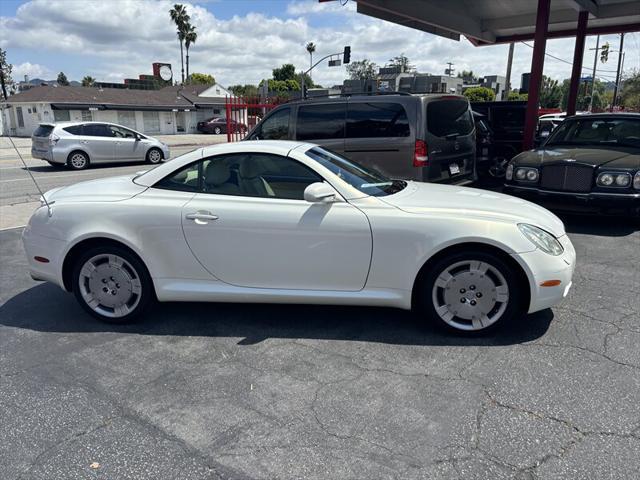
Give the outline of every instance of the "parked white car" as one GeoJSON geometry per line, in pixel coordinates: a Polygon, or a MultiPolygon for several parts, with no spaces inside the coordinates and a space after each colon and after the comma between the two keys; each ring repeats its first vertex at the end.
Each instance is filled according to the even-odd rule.
{"type": "Polygon", "coordinates": [[[61,166],[65,165],[74,170],[82,170],[94,164],[117,162],[139,162],[146,161],[152,164],[160,163],[164,159],[168,159],[170,155],[169,146],[152,137],[147,136],[123,126],[104,122],[63,122],[59,123],[41,123],[32,135],[32,147],[31,154],[33,158],[43,159],[53,166],[61,166]]]}
{"type": "Polygon", "coordinates": [[[86,311],[109,322],[124,323],[140,315],[154,301],[186,301],[304,303],[385,306],[417,310],[440,325],[461,331],[481,332],[522,315],[551,307],[568,294],[575,265],[576,254],[560,220],[544,208],[513,197],[472,188],[392,180],[313,144],[279,141],[256,141],[219,145],[198,149],[141,174],[85,182],[47,192],[42,206],[36,210],[22,234],[32,276],[72,291],[86,311]]]}

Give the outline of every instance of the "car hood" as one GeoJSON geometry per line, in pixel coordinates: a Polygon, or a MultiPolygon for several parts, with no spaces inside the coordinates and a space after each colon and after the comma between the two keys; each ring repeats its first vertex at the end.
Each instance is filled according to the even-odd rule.
{"type": "Polygon", "coordinates": [[[87,181],[51,190],[45,193],[45,198],[50,202],[112,202],[126,200],[144,191],[148,188],[138,185],[133,182],[134,175],[128,175],[87,181]]]}
{"type": "Polygon", "coordinates": [[[604,165],[608,167],[621,168],[640,168],[640,155],[631,152],[625,149],[589,148],[565,147],[556,147],[552,148],[542,148],[531,151],[523,152],[514,158],[514,162],[520,166],[539,166],[545,164],[568,161],[596,167],[604,165]]]}
{"type": "Polygon", "coordinates": [[[561,220],[548,210],[533,203],[508,195],[473,188],[415,182],[408,182],[408,186],[402,191],[397,194],[384,197],[380,197],[381,200],[406,212],[417,214],[441,214],[455,216],[482,218],[515,223],[528,223],[539,227],[559,237],[565,234],[564,226],[561,220]]]}

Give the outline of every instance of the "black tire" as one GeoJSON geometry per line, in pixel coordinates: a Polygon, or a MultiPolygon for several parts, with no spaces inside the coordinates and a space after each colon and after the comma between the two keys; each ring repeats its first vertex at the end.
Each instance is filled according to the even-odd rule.
{"type": "Polygon", "coordinates": [[[419,281],[414,292],[415,305],[420,316],[424,317],[437,327],[448,331],[466,335],[484,335],[512,321],[523,313],[521,287],[518,273],[498,255],[479,250],[451,253],[432,264],[419,281]],[[491,268],[482,274],[465,266],[465,262],[481,262],[482,268],[488,264],[491,268]],[[503,302],[491,302],[504,296],[503,281],[507,286],[507,300],[503,302]],[[474,319],[464,318],[464,314],[474,315],[474,319]],[[444,280],[451,272],[455,272],[449,280],[444,280]],[[498,292],[490,287],[492,282],[496,286],[498,292]],[[473,274],[480,284],[476,286],[473,274]],[[462,316],[452,315],[452,311],[462,316]],[[472,282],[473,291],[468,284],[472,282]],[[480,309],[488,309],[486,313],[480,309]],[[448,315],[453,316],[445,320],[448,315]]]}
{"type": "Polygon", "coordinates": [[[216,134],[221,134],[222,132],[222,131],[221,127],[216,127],[213,129],[213,133],[216,134]]]}
{"type": "Polygon", "coordinates": [[[151,164],[158,164],[162,162],[163,158],[163,153],[160,149],[156,148],[150,148],[146,155],[146,161],[151,164]]]}
{"type": "Polygon", "coordinates": [[[155,303],[156,299],[152,281],[147,269],[143,262],[134,254],[127,249],[116,245],[105,244],[104,246],[97,246],[89,249],[77,258],[73,266],[72,279],[72,290],[78,302],[88,313],[102,321],[114,324],[127,324],[136,320],[155,303]],[[120,295],[120,289],[124,292],[123,298],[126,298],[127,292],[140,291],[130,296],[130,303],[126,306],[127,314],[115,316],[118,310],[114,307],[110,313],[110,307],[99,303],[102,298],[106,298],[111,293],[92,291],[92,286],[97,285],[115,291],[117,286],[117,294],[112,295],[120,295]],[[108,260],[99,264],[89,278],[82,274],[83,268],[87,262],[97,258],[100,262],[102,257],[109,255],[125,260],[119,269],[113,269],[108,260]],[[133,287],[125,282],[121,285],[116,282],[123,278],[117,275],[127,275],[133,279],[138,278],[140,287],[133,287]],[[98,304],[93,307],[86,301],[87,294],[91,294],[98,304]],[[105,283],[106,277],[102,279],[96,277],[112,274],[105,283]],[[105,269],[110,269],[108,274],[105,269]]]}
{"type": "Polygon", "coordinates": [[[87,154],[81,151],[75,151],[70,153],[67,160],[67,166],[74,170],[82,170],[88,168],[90,162],[89,158],[87,154]]]}

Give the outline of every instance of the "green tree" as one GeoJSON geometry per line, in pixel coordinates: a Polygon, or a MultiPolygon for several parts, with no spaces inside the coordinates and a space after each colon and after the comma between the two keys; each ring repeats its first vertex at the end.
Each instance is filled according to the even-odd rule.
{"type": "Polygon", "coordinates": [[[632,72],[624,77],[620,97],[621,101],[619,105],[624,106],[625,109],[630,110],[640,111],[640,70],[634,70],[632,72]]]}
{"type": "Polygon", "coordinates": [[[560,106],[563,94],[562,89],[557,80],[554,80],[549,77],[543,75],[543,78],[540,93],[539,102],[540,108],[556,108],[560,106]]]}
{"type": "Polygon", "coordinates": [[[491,101],[495,100],[495,93],[492,89],[485,87],[477,86],[479,87],[472,87],[468,88],[463,92],[464,96],[468,98],[470,102],[480,102],[491,101]]]}
{"type": "Polygon", "coordinates": [[[306,49],[310,56],[310,69],[313,65],[313,54],[316,50],[316,46],[313,42],[309,42],[306,46],[306,49]]]}
{"type": "Polygon", "coordinates": [[[198,36],[196,32],[196,27],[187,22],[184,28],[185,33],[184,37],[184,41],[186,53],[186,69],[187,79],[191,78],[190,77],[189,72],[189,52],[190,46],[196,42],[198,36]]]}
{"type": "Polygon", "coordinates": [[[353,61],[347,65],[346,69],[350,79],[353,80],[362,80],[373,79],[376,77],[377,69],[377,65],[373,62],[367,59],[364,59],[360,61],[353,61]]]}
{"type": "Polygon", "coordinates": [[[60,72],[57,77],[57,83],[62,86],[68,86],[69,84],[69,82],[64,72],[60,72]]]}
{"type": "Polygon", "coordinates": [[[398,56],[394,57],[389,60],[388,66],[394,67],[400,67],[402,72],[410,72],[415,70],[415,67],[403,53],[398,56]]]}
{"type": "Polygon", "coordinates": [[[174,22],[177,28],[177,34],[179,41],[180,47],[182,74],[182,84],[185,80],[184,67],[183,44],[186,36],[185,27],[188,23],[190,19],[185,6],[180,4],[174,4],[174,7],[169,12],[171,20],[174,22]]]}
{"type": "Polygon", "coordinates": [[[509,92],[507,100],[512,101],[526,101],[528,98],[528,94],[524,93],[520,93],[517,91],[513,91],[513,90],[509,92]]]}
{"type": "Polygon", "coordinates": [[[191,84],[204,85],[211,85],[215,84],[215,77],[209,74],[198,73],[194,72],[194,73],[190,75],[189,79],[191,84]]]}
{"type": "Polygon", "coordinates": [[[95,78],[94,78],[91,76],[85,76],[82,80],[82,86],[87,87],[92,87],[95,83],[95,78]]]}
{"type": "Polygon", "coordinates": [[[458,78],[462,78],[464,83],[469,84],[473,84],[478,83],[479,79],[474,73],[471,69],[470,71],[463,70],[462,72],[458,72],[457,76],[458,78]]]}
{"type": "Polygon", "coordinates": [[[0,48],[0,85],[2,92],[3,98],[6,100],[8,97],[7,89],[11,90],[13,85],[13,81],[11,76],[13,65],[7,62],[6,55],[6,51],[0,48]]]}
{"type": "MultiPolygon", "coordinates": [[[[583,82],[579,85],[576,106],[576,111],[587,111],[589,108],[591,96],[591,81],[583,82]]],[[[605,85],[597,79],[594,84],[593,101],[593,111],[601,110],[606,106],[604,92],[605,94],[605,85]]],[[[561,86],[562,95],[561,100],[561,107],[565,112],[567,108],[570,80],[565,78],[561,86]]]]}
{"type": "Polygon", "coordinates": [[[283,64],[281,67],[273,69],[272,72],[273,79],[279,81],[294,80],[296,79],[295,66],[292,64],[283,64]]]}
{"type": "Polygon", "coordinates": [[[260,94],[257,86],[252,84],[246,84],[244,85],[234,85],[227,88],[231,91],[237,96],[246,97],[256,97],[260,94]]]}

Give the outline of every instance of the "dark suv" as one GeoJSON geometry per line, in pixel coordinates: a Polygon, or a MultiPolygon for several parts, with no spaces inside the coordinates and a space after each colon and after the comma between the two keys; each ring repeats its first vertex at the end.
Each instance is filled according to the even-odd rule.
{"type": "Polygon", "coordinates": [[[247,136],[246,140],[267,139],[287,139],[305,141],[321,145],[358,162],[374,168],[391,177],[423,181],[462,184],[475,181],[475,153],[474,124],[468,100],[463,96],[439,94],[417,95],[390,94],[386,95],[357,95],[299,101],[282,105],[271,111],[247,136]]]}

